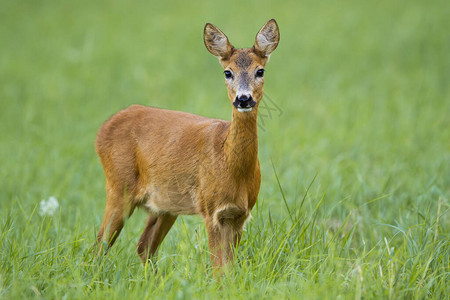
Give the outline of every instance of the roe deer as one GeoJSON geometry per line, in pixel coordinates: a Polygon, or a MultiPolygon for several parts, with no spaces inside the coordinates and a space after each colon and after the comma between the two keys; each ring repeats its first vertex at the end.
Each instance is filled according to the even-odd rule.
{"type": "Polygon", "coordinates": [[[271,19],[257,33],[254,47],[245,49],[237,49],[232,46],[224,33],[208,22],[204,29],[204,42],[209,52],[217,57],[224,70],[225,80],[232,106],[232,122],[208,118],[183,112],[133,105],[115,114],[101,126],[96,141],[96,150],[103,166],[106,179],[107,202],[103,222],[98,233],[97,248],[100,254],[104,245],[108,247],[114,243],[124,224],[124,220],[130,216],[136,207],[146,208],[149,215],[146,226],[137,245],[137,252],[144,264],[152,257],[179,215],[201,214],[205,221],[213,269],[218,269],[233,260],[233,249],[239,243],[244,225],[257,199],[261,178],[258,156],[257,123],[258,106],[263,94],[264,68],[279,41],[279,29],[275,20],[271,19]]]}

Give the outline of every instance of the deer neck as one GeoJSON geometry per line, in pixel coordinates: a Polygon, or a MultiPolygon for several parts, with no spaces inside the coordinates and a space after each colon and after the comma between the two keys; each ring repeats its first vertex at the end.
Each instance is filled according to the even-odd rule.
{"type": "Polygon", "coordinates": [[[232,119],[224,147],[228,166],[232,172],[236,175],[246,176],[250,170],[251,173],[256,166],[258,158],[258,148],[257,125],[257,106],[250,112],[238,112],[235,108],[233,111],[232,119]]]}

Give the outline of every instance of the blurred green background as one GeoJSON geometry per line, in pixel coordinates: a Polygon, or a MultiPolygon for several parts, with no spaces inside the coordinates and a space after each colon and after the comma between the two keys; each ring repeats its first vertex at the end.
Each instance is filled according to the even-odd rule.
{"type": "MultiPolygon", "coordinates": [[[[441,214],[440,223],[426,223],[430,231],[439,230],[442,241],[448,241],[448,213],[450,190],[450,5],[448,1],[230,1],[226,2],[154,1],[18,1],[0,0],[0,219],[2,223],[2,256],[10,255],[11,245],[22,244],[20,258],[26,257],[35,246],[29,239],[39,240],[40,236],[30,228],[42,226],[46,222],[35,213],[40,200],[56,195],[60,203],[60,220],[55,231],[63,242],[74,238],[76,227],[82,254],[91,245],[102,218],[105,200],[103,171],[93,148],[97,129],[113,113],[135,103],[189,112],[214,118],[231,119],[231,107],[226,95],[222,71],[216,59],[204,47],[202,36],[204,23],[211,22],[225,32],[233,45],[240,48],[252,46],[257,32],[268,19],[275,18],[280,28],[281,41],[266,68],[265,93],[282,111],[265,118],[259,133],[260,157],[263,178],[259,200],[263,208],[254,213],[253,222],[265,224],[269,216],[277,222],[284,222],[290,218],[271,164],[275,167],[290,211],[299,207],[307,188],[316,176],[300,213],[310,214],[324,195],[317,221],[324,232],[349,218],[359,238],[356,248],[363,242],[374,247],[383,243],[383,237],[396,235],[387,224],[408,228],[441,214]]],[[[134,246],[144,225],[145,214],[137,213],[119,240],[127,257],[134,255],[134,246]]],[[[201,224],[200,218],[186,217],[178,221],[163,247],[173,253],[185,227],[191,232],[201,224]]],[[[20,284],[14,288],[14,262],[2,261],[3,296],[30,289],[20,284]]],[[[448,283],[448,253],[441,262],[447,262],[445,277],[448,283]]],[[[129,258],[138,265],[137,256],[129,258]]],[[[54,297],[63,295],[55,290],[54,297]]]]}

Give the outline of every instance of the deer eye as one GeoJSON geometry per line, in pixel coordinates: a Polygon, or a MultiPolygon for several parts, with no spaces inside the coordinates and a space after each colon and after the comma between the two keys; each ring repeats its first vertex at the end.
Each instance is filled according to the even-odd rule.
{"type": "Polygon", "coordinates": [[[259,69],[256,73],[256,77],[263,77],[264,75],[264,69],[259,69]]]}
{"type": "Polygon", "coordinates": [[[232,73],[230,71],[226,70],[224,72],[226,78],[228,79],[232,78],[232,73]]]}

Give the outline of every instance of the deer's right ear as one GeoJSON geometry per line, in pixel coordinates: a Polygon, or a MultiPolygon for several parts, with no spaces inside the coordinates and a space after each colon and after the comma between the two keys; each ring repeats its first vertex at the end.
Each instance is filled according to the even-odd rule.
{"type": "Polygon", "coordinates": [[[226,59],[231,56],[233,47],[230,43],[226,35],[219,29],[210,23],[206,23],[204,30],[204,42],[206,47],[210,53],[222,59],[226,59]]]}

